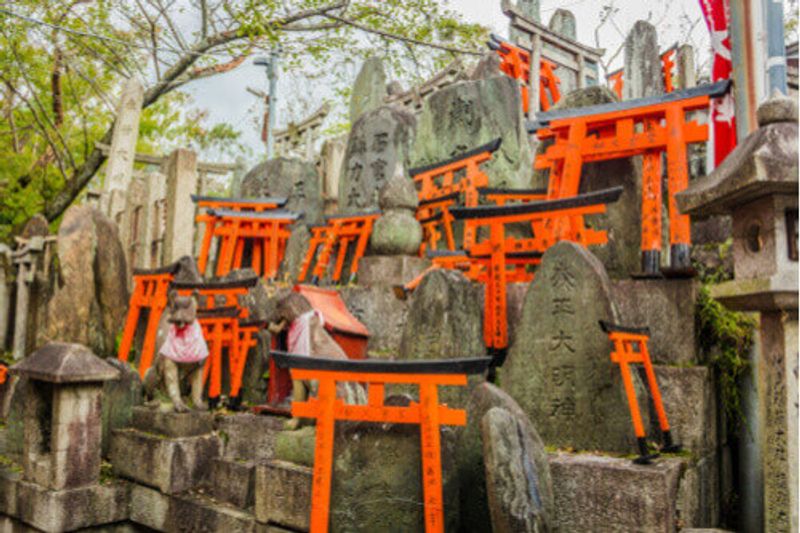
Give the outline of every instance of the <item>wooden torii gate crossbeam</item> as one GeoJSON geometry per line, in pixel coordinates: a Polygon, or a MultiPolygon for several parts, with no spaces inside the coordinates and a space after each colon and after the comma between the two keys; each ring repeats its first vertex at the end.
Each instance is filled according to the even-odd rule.
{"type": "Polygon", "coordinates": [[[330,503],[335,421],[341,420],[420,425],[421,447],[421,466],[424,507],[425,533],[444,533],[440,430],[441,425],[465,425],[467,412],[460,409],[453,409],[439,403],[438,386],[466,386],[467,375],[484,373],[491,358],[483,358],[413,361],[363,360],[341,360],[317,358],[274,351],[270,354],[280,368],[290,368],[292,380],[315,380],[319,383],[317,397],[292,404],[292,416],[316,419],[316,437],[311,502],[310,533],[326,533],[329,528],[330,503]],[[416,384],[419,388],[419,402],[413,401],[407,406],[385,406],[385,385],[387,384],[416,384]],[[337,397],[337,382],[367,383],[368,401],[367,405],[352,405],[337,397]]]}

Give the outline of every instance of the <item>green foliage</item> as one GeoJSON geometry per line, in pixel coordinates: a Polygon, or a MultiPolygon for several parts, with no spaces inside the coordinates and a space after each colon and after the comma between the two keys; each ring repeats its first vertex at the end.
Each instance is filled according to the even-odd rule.
{"type": "Polygon", "coordinates": [[[731,429],[735,430],[741,424],[743,417],[741,404],[740,387],[741,379],[748,370],[747,354],[752,345],[755,326],[755,320],[742,313],[731,311],[710,296],[709,285],[704,285],[700,290],[696,304],[696,332],[700,349],[703,355],[708,358],[715,371],[726,416],[729,422],[731,429]]]}

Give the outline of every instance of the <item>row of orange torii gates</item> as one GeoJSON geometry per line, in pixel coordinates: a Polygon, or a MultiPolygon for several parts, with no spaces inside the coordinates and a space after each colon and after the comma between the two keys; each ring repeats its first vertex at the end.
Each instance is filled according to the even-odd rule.
{"type": "MultiPolygon", "coordinates": [[[[606,244],[607,231],[588,228],[583,217],[602,213],[622,195],[619,187],[579,195],[583,163],[639,156],[643,158],[641,225],[642,275],[660,275],[662,220],[662,160],[666,161],[670,254],[669,275],[691,275],[689,218],[679,213],[673,196],[688,187],[688,145],[708,140],[708,126],[687,118],[687,114],[708,109],[711,99],[725,95],[730,89],[728,81],[651,97],[576,109],[548,110],[560,97],[553,64],[541,61],[541,112],[527,127],[547,147],[536,158],[533,169],[550,171],[546,190],[493,189],[481,165],[490,160],[503,139],[497,139],[445,161],[410,170],[420,200],[416,215],[424,231],[419,254],[433,262],[429,270],[405,286],[397,287],[398,296],[405,297],[431,268],[460,269],[469,279],[485,285],[484,338],[489,358],[405,363],[365,360],[367,330],[348,312],[336,291],[313,286],[326,279],[335,284],[354,279],[380,211],[327,217],[323,225],[312,227],[309,245],[299,273],[299,281],[313,284],[295,286],[317,308],[328,309],[327,326],[353,361],[327,362],[272,352],[267,411],[286,397],[290,391],[289,367],[293,378],[320,381],[318,397],[292,406],[292,415],[318,419],[311,516],[312,531],[327,531],[334,420],[361,420],[421,425],[426,531],[443,531],[439,425],[465,423],[465,413],[439,404],[436,390],[439,385],[464,385],[467,375],[502,365],[507,349],[506,284],[531,280],[545,250],[564,239],[586,246],[606,244]],[[384,383],[408,383],[420,386],[420,401],[401,408],[384,406],[384,383]],[[347,406],[335,393],[337,380],[369,383],[367,406],[347,406]],[[529,237],[506,231],[508,225],[522,223],[532,228],[529,237]],[[459,248],[454,227],[457,220],[463,223],[459,248]]],[[[169,289],[185,295],[198,291],[201,300],[198,315],[210,352],[204,371],[210,404],[218,404],[221,395],[224,351],[230,380],[229,404],[238,408],[247,353],[257,342],[255,334],[267,325],[251,317],[239,301],[261,278],[276,278],[293,225],[303,215],[285,210],[286,198],[238,199],[194,196],[204,233],[197,263],[201,274],[218,278],[243,267],[251,267],[258,276],[232,281],[176,282],[177,264],[159,269],[134,271],[134,289],[119,351],[120,360],[129,358],[141,312],[148,311],[147,325],[138,363],[142,376],[154,360],[157,324],[167,305],[169,289]],[[211,249],[215,239],[218,245],[212,273],[211,249]]],[[[602,324],[614,346],[610,359],[620,365],[640,454],[638,462],[650,460],[627,365],[638,362],[645,367],[667,449],[675,450],[647,351],[648,331],[602,324]]],[[[521,90],[526,92],[529,58],[524,50],[494,38],[490,46],[500,54],[503,72],[520,80],[521,90]]],[[[665,54],[665,84],[669,89],[669,54],[665,54]]]]}
{"type": "MultiPolygon", "coordinates": [[[[484,340],[489,354],[501,365],[508,346],[506,311],[506,283],[530,281],[544,251],[560,240],[569,240],[586,246],[606,244],[607,232],[587,227],[583,217],[604,213],[608,204],[616,201],[623,191],[620,187],[579,195],[583,164],[642,155],[641,228],[642,276],[690,275],[690,217],[679,213],[673,197],[689,185],[688,145],[708,141],[709,127],[686,115],[708,109],[712,98],[722,97],[731,89],[729,80],[655,96],[580,108],[540,112],[527,128],[547,147],[535,158],[534,169],[549,171],[549,183],[546,189],[494,189],[481,165],[491,159],[503,140],[499,138],[450,159],[409,171],[418,192],[419,206],[415,215],[423,228],[423,241],[418,254],[431,260],[433,268],[459,269],[471,280],[485,284],[484,340]],[[666,162],[670,255],[670,267],[661,270],[662,224],[662,161],[666,162]],[[506,225],[522,223],[531,226],[531,237],[506,235],[506,225]],[[464,221],[460,248],[456,240],[455,221],[464,221]]],[[[249,266],[262,278],[275,279],[294,223],[303,215],[285,210],[286,198],[239,199],[193,196],[204,232],[197,263],[200,274],[221,277],[234,270],[249,266]],[[211,249],[216,239],[218,252],[211,272],[211,249]]],[[[346,282],[355,279],[360,258],[365,254],[374,223],[382,213],[376,212],[328,216],[322,225],[312,226],[310,242],[297,281],[316,284],[325,279],[334,284],[343,282],[345,265],[349,265],[346,282]]],[[[163,269],[134,272],[135,284],[128,321],[120,348],[120,357],[125,359],[132,346],[139,309],[155,308],[146,333],[140,359],[140,371],[143,375],[153,358],[158,318],[166,305],[166,292],[172,280],[171,273],[163,269]]],[[[503,73],[521,77],[521,91],[526,91],[527,52],[494,37],[491,46],[501,56],[503,73]]],[[[552,100],[558,93],[552,67],[542,60],[542,84],[552,100]]],[[[209,325],[205,329],[214,344],[226,344],[218,338],[232,338],[244,333],[221,333],[225,328],[209,325]]],[[[421,276],[397,291],[401,297],[420,283],[421,276]]],[[[206,370],[213,384],[220,382],[216,372],[206,370]]],[[[244,290],[233,282],[225,282],[233,290],[244,290]]],[[[240,343],[251,343],[251,336],[244,336],[240,343]]],[[[232,306],[236,297],[226,292],[232,306]]],[[[543,92],[542,108],[548,108],[543,92]]]]}

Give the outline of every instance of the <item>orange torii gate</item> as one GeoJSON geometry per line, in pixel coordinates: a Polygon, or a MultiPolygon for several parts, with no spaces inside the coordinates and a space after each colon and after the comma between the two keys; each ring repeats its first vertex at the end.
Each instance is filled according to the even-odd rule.
{"type": "Polygon", "coordinates": [[[538,114],[537,121],[528,123],[528,131],[537,134],[540,140],[552,142],[543,153],[536,158],[535,169],[549,169],[548,200],[577,196],[580,185],[582,166],[586,163],[643,155],[642,214],[642,268],[645,275],[658,275],[660,266],[662,193],[661,186],[662,167],[661,158],[665,152],[669,199],[670,267],[665,273],[680,275],[691,273],[689,251],[691,242],[689,217],[679,213],[674,195],[689,186],[688,145],[708,140],[708,126],[686,119],[687,112],[707,109],[711,99],[726,94],[730,87],[730,80],[674,92],[666,95],[538,114]]]}
{"type": "Polygon", "coordinates": [[[374,223],[382,213],[377,210],[372,212],[348,215],[334,215],[325,217],[326,225],[309,227],[312,233],[307,251],[298,278],[298,282],[305,281],[316,257],[316,263],[313,269],[311,283],[318,284],[325,276],[334,248],[338,246],[335,268],[331,280],[337,283],[340,279],[350,244],[355,244],[354,253],[350,265],[350,282],[354,281],[358,268],[358,263],[365,253],[374,223]]]}
{"type": "Polygon", "coordinates": [[[460,409],[453,409],[439,403],[438,386],[467,386],[467,375],[483,373],[490,362],[489,358],[457,359],[418,361],[354,360],[345,361],[296,355],[274,351],[270,353],[279,367],[290,368],[292,380],[315,380],[319,382],[317,397],[292,404],[292,416],[316,419],[316,438],[310,514],[310,533],[326,533],[329,528],[330,501],[335,421],[341,420],[420,425],[421,449],[421,469],[424,504],[424,520],[426,533],[444,533],[440,430],[441,425],[465,425],[467,412],[460,409]],[[413,401],[408,406],[389,406],[384,404],[386,384],[416,384],[419,388],[419,402],[413,401]],[[364,405],[345,404],[343,399],[337,397],[337,382],[366,383],[368,388],[368,403],[364,405]]]}
{"type": "MultiPolygon", "coordinates": [[[[467,206],[476,206],[479,202],[479,189],[489,185],[489,177],[480,168],[482,164],[490,160],[493,153],[501,146],[501,139],[497,138],[483,145],[440,162],[410,169],[409,174],[412,178],[416,187],[419,201],[416,217],[423,229],[423,243],[421,247],[421,256],[427,249],[436,250],[444,232],[447,249],[455,251],[456,245],[452,224],[453,219],[448,210],[463,196],[463,204],[467,206]]],[[[466,246],[475,240],[475,230],[468,222],[464,228],[463,240],[466,246]]]]}
{"type": "Polygon", "coordinates": [[[214,231],[214,235],[220,238],[218,261],[216,267],[216,276],[223,276],[231,271],[242,267],[245,244],[248,241],[252,242],[252,253],[251,268],[262,277],[270,279],[276,277],[290,234],[289,226],[303,216],[298,213],[274,210],[265,212],[245,212],[222,209],[210,209],[207,214],[216,218],[214,231]]]}
{"type": "Polygon", "coordinates": [[[246,211],[261,212],[272,210],[284,206],[288,200],[287,198],[267,197],[252,199],[224,198],[209,196],[191,195],[192,200],[199,209],[206,209],[206,213],[197,214],[196,221],[205,225],[204,234],[198,259],[198,270],[204,276],[207,267],[211,245],[214,237],[218,221],[217,215],[209,211],[214,210],[246,211]]]}
{"type": "Polygon", "coordinates": [[[237,306],[229,306],[209,309],[199,309],[196,317],[202,328],[204,337],[208,346],[209,354],[205,362],[203,370],[203,382],[208,384],[208,396],[209,406],[213,409],[219,405],[222,386],[222,353],[224,348],[228,350],[229,358],[232,362],[234,354],[238,357],[238,344],[239,336],[237,328],[241,311],[237,306]]]}
{"type": "Polygon", "coordinates": [[[148,318],[145,335],[139,362],[139,371],[142,378],[152,363],[158,325],[162,314],[167,305],[169,287],[178,268],[178,262],[164,267],[153,269],[133,269],[133,275],[134,287],[129,302],[128,312],[118,351],[118,359],[122,361],[128,360],[136,331],[141,311],[148,310],[148,318]]]}
{"type": "Polygon", "coordinates": [[[471,219],[477,226],[488,226],[489,238],[465,250],[471,261],[483,266],[477,280],[485,284],[484,325],[484,341],[493,360],[493,367],[502,366],[508,347],[506,284],[515,281],[526,281],[532,277],[525,267],[538,265],[544,251],[557,241],[570,240],[583,245],[606,243],[606,231],[582,230],[584,216],[605,213],[607,204],[618,200],[623,191],[622,186],[566,199],[500,206],[461,207],[451,209],[455,219],[471,219]],[[529,223],[541,233],[530,238],[507,237],[505,229],[506,224],[529,223]],[[580,219],[580,224],[575,224],[575,219],[580,219]],[[510,265],[513,272],[507,272],[510,265]]]}
{"type": "Polygon", "coordinates": [[[663,445],[661,451],[665,453],[674,453],[680,451],[681,446],[673,443],[669,424],[660,393],[647,346],[650,334],[649,328],[638,328],[617,325],[601,320],[599,323],[603,331],[607,333],[612,344],[611,361],[619,364],[625,390],[628,401],[640,456],[633,461],[638,464],[647,464],[659,454],[650,454],[646,442],[646,433],[642,422],[629,364],[642,363],[643,365],[661,429],[663,445]]]}
{"type": "MultiPolygon", "coordinates": [[[[529,91],[528,87],[530,72],[530,52],[518,46],[514,45],[491,33],[490,40],[487,44],[490,49],[498,53],[502,61],[500,67],[501,71],[510,77],[520,81],[523,110],[527,115],[529,107],[529,91]]],[[[560,80],[553,71],[558,67],[554,62],[541,58],[540,67],[540,87],[539,94],[541,111],[547,111],[560,100],[561,96],[559,86],[560,80]]]]}
{"type": "MultiPolygon", "coordinates": [[[[677,43],[661,54],[660,58],[662,65],[662,77],[666,94],[675,91],[675,77],[673,71],[675,64],[675,56],[678,47],[677,43]]],[[[623,96],[624,81],[623,76],[624,69],[620,68],[608,74],[606,78],[611,89],[617,96],[621,100],[623,96]]]]}

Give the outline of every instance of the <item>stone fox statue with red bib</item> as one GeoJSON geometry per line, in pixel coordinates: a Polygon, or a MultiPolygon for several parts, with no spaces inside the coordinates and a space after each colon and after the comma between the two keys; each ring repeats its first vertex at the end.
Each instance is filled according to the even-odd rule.
{"type": "Polygon", "coordinates": [[[145,395],[156,404],[155,393],[159,389],[167,395],[175,412],[185,412],[190,410],[181,397],[182,383],[189,383],[191,390],[190,398],[194,408],[200,410],[207,410],[208,406],[203,400],[203,367],[209,352],[202,333],[202,329],[196,317],[199,294],[196,290],[191,296],[181,296],[172,289],[168,294],[168,304],[159,324],[157,338],[157,354],[155,362],[145,375],[144,384],[145,395]]]}

